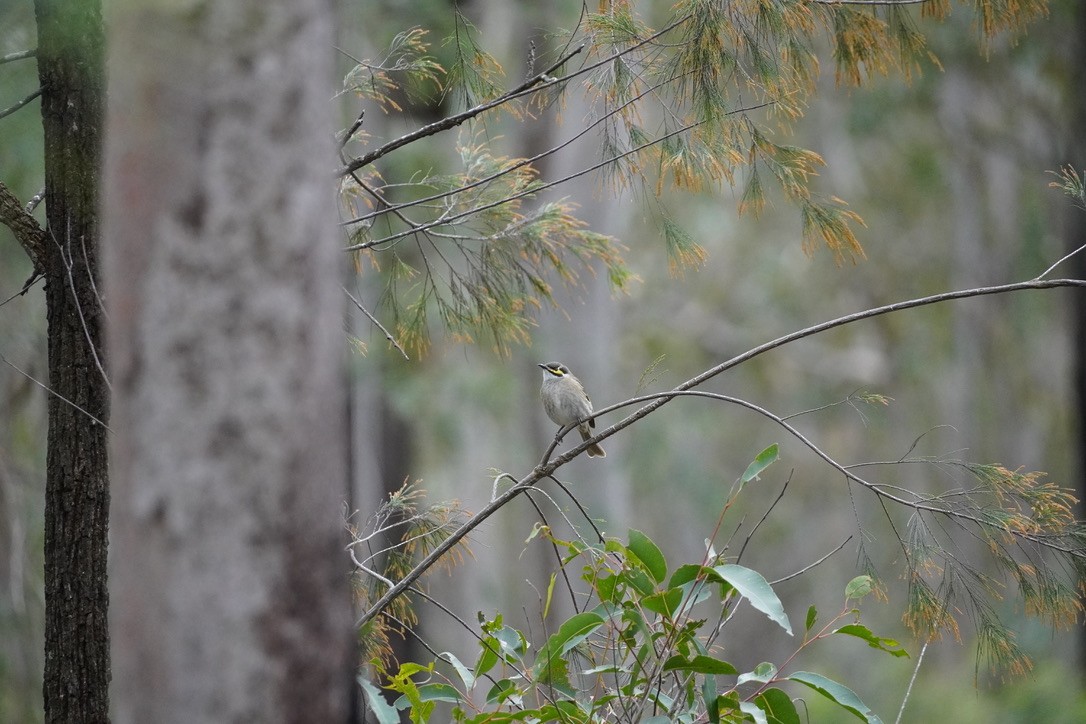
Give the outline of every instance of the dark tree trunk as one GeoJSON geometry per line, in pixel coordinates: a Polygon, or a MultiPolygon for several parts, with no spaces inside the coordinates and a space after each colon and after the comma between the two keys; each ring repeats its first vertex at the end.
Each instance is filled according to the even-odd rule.
{"type": "MultiPolygon", "coordinates": [[[[1075,381],[1077,395],[1078,431],[1079,498],[1086,501],[1086,295],[1077,292],[1074,297],[1075,321],[1074,337],[1075,381]]],[[[1086,82],[1080,72],[1071,75],[1067,92],[1070,99],[1069,146],[1066,150],[1069,163],[1082,172],[1086,166],[1086,82]]],[[[1086,5],[1079,5],[1075,10],[1075,25],[1073,47],[1077,62],[1075,66],[1081,68],[1086,61],[1086,5]]],[[[1067,244],[1069,251],[1086,245],[1086,225],[1081,209],[1074,208],[1070,215],[1067,244]]],[[[1079,674],[1086,673],[1086,638],[1080,631],[1079,674]]],[[[1076,278],[1083,278],[1086,273],[1086,259],[1079,253],[1074,262],[1074,270],[1076,278]]]]}
{"type": "Polygon", "coordinates": [[[110,397],[100,341],[102,318],[96,287],[99,229],[97,213],[101,123],[104,98],[103,65],[103,34],[99,2],[36,0],[38,55],[44,137],[47,233],[43,263],[46,280],[50,398],[45,513],[45,661],[43,695],[47,722],[108,722],[109,649],[107,623],[107,542],[109,498],[106,427],[110,397]]]}

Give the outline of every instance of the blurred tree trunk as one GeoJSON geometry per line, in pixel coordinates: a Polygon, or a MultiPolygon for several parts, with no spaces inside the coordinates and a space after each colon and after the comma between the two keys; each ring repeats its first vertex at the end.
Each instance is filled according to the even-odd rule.
{"type": "MultiPolygon", "coordinates": [[[[1075,383],[1077,398],[1079,492],[1079,500],[1086,500],[1086,295],[1077,292],[1074,296],[1075,326],[1073,339],[1075,383]]],[[[1086,166],[1086,82],[1081,73],[1072,73],[1066,95],[1069,99],[1069,134],[1068,163],[1082,173],[1086,166]]],[[[1086,5],[1081,4],[1075,9],[1074,53],[1078,62],[1074,66],[1081,68],[1086,61],[1086,5]]],[[[1074,209],[1068,227],[1067,247],[1069,252],[1086,244],[1086,222],[1081,209],[1074,209]]],[[[1076,277],[1083,278],[1086,274],[1086,258],[1080,253],[1076,258],[1072,268],[1076,277]]],[[[1086,637],[1079,631],[1080,644],[1079,665],[1080,673],[1086,673],[1086,637]]]]}
{"type": "Polygon", "coordinates": [[[104,219],[111,239],[106,258],[111,353],[115,363],[113,605],[116,718],[122,722],[333,722],[346,720],[350,667],[350,617],[342,510],[346,482],[342,313],[332,176],[332,5],[324,0],[216,0],[176,4],[126,0],[113,4],[104,219]]]}
{"type": "Polygon", "coordinates": [[[45,660],[43,692],[46,722],[100,722],[108,720],[109,649],[107,623],[107,542],[109,499],[106,428],[108,421],[109,393],[101,347],[102,315],[95,282],[98,272],[98,185],[102,108],[104,99],[102,22],[99,2],[35,1],[44,139],[47,234],[41,260],[46,279],[50,395],[45,510],[45,660]]]}

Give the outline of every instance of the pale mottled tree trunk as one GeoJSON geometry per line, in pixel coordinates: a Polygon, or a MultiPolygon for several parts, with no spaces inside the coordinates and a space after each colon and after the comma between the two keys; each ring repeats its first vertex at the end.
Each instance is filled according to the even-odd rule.
{"type": "Polygon", "coordinates": [[[341,505],[345,491],[341,294],[338,287],[332,150],[332,7],[326,0],[212,0],[182,3],[115,2],[110,49],[111,102],[107,127],[105,222],[113,242],[106,252],[107,299],[111,317],[110,351],[115,364],[113,595],[114,714],[117,722],[331,722],[347,718],[350,617],[341,505]]]}

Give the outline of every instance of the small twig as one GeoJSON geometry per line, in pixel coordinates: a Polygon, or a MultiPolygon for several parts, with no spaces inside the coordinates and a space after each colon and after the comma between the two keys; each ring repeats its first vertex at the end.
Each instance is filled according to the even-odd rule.
{"type": "Polygon", "coordinates": [[[36,272],[43,273],[46,254],[47,237],[45,231],[34,217],[26,211],[12,192],[0,181],[0,221],[10,229],[30,259],[36,272]]]}
{"type": "Polygon", "coordinates": [[[29,380],[60,400],[85,415],[92,421],[97,424],[102,426],[106,431],[112,434],[112,430],[102,421],[75,403],[56,392],[47,385],[41,382],[12,363],[0,353],[0,360],[17,371],[29,380]]]}
{"type": "MultiPolygon", "coordinates": [[[[74,257],[71,247],[71,231],[69,227],[65,244],[61,244],[50,229],[49,233],[58,250],[61,260],[65,267],[76,311],[84,331],[84,335],[94,360],[104,383],[111,392],[112,387],[109,377],[99,356],[96,344],[87,323],[73,275],[74,257]],[[67,248],[67,258],[65,254],[65,248],[67,248]]],[[[92,268],[88,266],[85,270],[93,285],[93,273],[92,268]]]]}
{"type": "MultiPolygon", "coordinates": [[[[564,564],[563,563],[562,556],[557,544],[553,538],[548,535],[548,541],[553,551],[568,592],[571,598],[571,604],[575,613],[580,613],[577,600],[576,593],[570,580],[564,564]]],[[[550,525],[545,515],[530,493],[525,497],[535,510],[543,525],[550,529],[550,525]]]]}
{"type": "Polygon", "coordinates": [[[341,287],[345,293],[356,306],[381,331],[389,342],[400,352],[404,359],[410,361],[410,358],[401,346],[390,333],[359,301],[345,287],[341,287]]]}
{"type": "Polygon", "coordinates": [[[28,104],[41,95],[43,89],[39,88],[23,99],[7,109],[0,110],[0,119],[12,114],[28,104]]]}
{"type": "Polygon", "coordinates": [[[37,49],[32,49],[30,50],[20,51],[1,56],[0,57],[0,64],[16,61],[33,57],[35,57],[37,53],[37,49]]]}
{"type": "Polygon", "coordinates": [[[345,133],[343,138],[340,143],[340,150],[342,150],[350,141],[361,126],[362,125],[365,113],[365,109],[362,109],[350,128],[345,133]]]}
{"type": "Polygon", "coordinates": [[[458,126],[488,110],[504,104],[542,83],[552,83],[543,79],[573,57],[583,51],[586,46],[582,44],[565,55],[543,72],[537,74],[510,91],[492,100],[461,112],[426,125],[395,139],[349,163],[338,172],[338,176],[343,176],[371,164],[392,151],[421,139],[458,126]]]}
{"type": "Polygon", "coordinates": [[[564,491],[566,494],[575,504],[586,521],[592,528],[596,535],[598,540],[601,544],[605,543],[605,537],[590,516],[588,512],[577,498],[573,494],[564,483],[552,475],[547,476],[564,491]]]}
{"type": "Polygon", "coordinates": [[[27,203],[24,210],[25,210],[27,214],[31,214],[44,199],[46,191],[45,187],[43,186],[40,191],[31,198],[27,203]]]}
{"type": "Polygon", "coordinates": [[[799,576],[819,565],[841,550],[854,537],[850,534],[842,543],[825,555],[807,566],[793,573],[770,582],[770,585],[773,586],[799,576]]]}
{"type": "Polygon", "coordinates": [[[6,299],[0,302],[0,308],[20,296],[25,295],[30,288],[40,279],[45,277],[35,271],[24,284],[20,291],[16,292],[6,299]]]}
{"type": "MultiPolygon", "coordinates": [[[[634,404],[651,401],[635,412],[549,462],[549,457],[557,444],[557,440],[550,447],[537,467],[463,523],[367,610],[356,623],[361,626],[379,614],[464,537],[510,501],[584,452],[590,446],[615,434],[679,396],[701,396],[731,402],[751,409],[772,419],[846,477],[875,491],[880,502],[889,498],[913,508],[924,508],[877,489],[843,467],[785,421],[752,403],[722,395],[690,390],[729,369],[775,348],[829,329],[889,313],[952,300],[1031,289],[1046,289],[1066,287],[1086,287],[1086,280],[1074,279],[1032,280],[1031,281],[954,291],[900,302],[851,314],[793,332],[753,348],[690,379],[668,392],[634,398],[603,408],[589,417],[592,418],[634,404]]],[[[982,525],[987,523],[983,520],[962,516],[982,525]]],[[[1026,537],[1035,541],[1038,536],[1026,537]]]]}
{"type": "Polygon", "coordinates": [[[736,558],[736,564],[740,561],[746,548],[758,530],[768,517],[772,511],[783,498],[794,474],[793,469],[783,484],[781,490],[774,500],[768,507],[765,512],[746,537],[742,545],[736,558]]]}
{"type": "Polygon", "coordinates": [[[1057,267],[1069,259],[1086,249],[1086,244],[1085,244],[1068,253],[1053,264],[1047,269],[1035,278],[1035,280],[1041,280],[1057,267]]]}
{"type": "Polygon", "coordinates": [[[895,724],[900,724],[906,704],[911,694],[912,689],[915,682],[926,651],[931,640],[927,640],[922,646],[917,658],[917,661],[903,698],[895,724]]]}

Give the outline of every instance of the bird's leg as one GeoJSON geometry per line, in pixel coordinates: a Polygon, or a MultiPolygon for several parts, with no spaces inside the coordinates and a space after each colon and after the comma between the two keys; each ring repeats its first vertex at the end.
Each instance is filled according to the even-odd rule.
{"type": "Polygon", "coordinates": [[[561,426],[557,432],[555,436],[555,442],[556,444],[560,443],[566,434],[576,426],[574,423],[573,425],[569,425],[561,426]]]}

